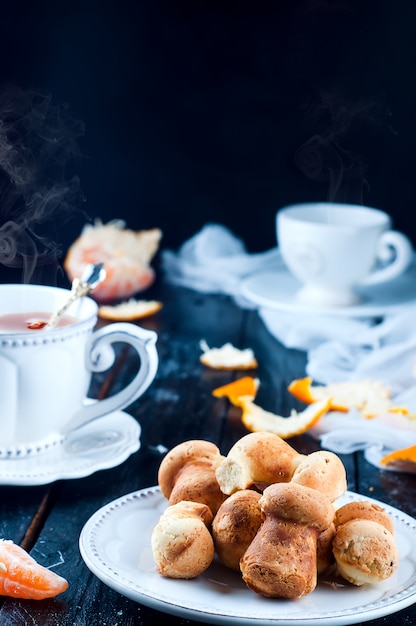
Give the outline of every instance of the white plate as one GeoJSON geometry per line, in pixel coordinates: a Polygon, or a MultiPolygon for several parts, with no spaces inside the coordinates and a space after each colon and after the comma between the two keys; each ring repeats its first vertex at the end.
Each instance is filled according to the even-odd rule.
{"type": "MultiPolygon", "coordinates": [[[[151,487],[124,496],[99,509],[85,525],[80,536],[80,552],[88,568],[108,586],[131,599],[160,611],[194,620],[218,624],[228,623],[250,625],[306,626],[313,623],[321,625],[349,625],[385,616],[410,605],[416,600],[416,555],[414,551],[416,536],[416,520],[396,509],[380,503],[392,516],[396,529],[400,560],[398,568],[390,579],[374,586],[333,588],[323,583],[310,594],[296,601],[279,600],[262,597],[249,590],[238,575],[215,561],[204,574],[192,580],[173,580],[162,577],[156,571],[152,556],[150,541],[152,531],[167,504],[158,487],[151,487]]],[[[365,499],[375,501],[347,491],[340,502],[365,499]]]]}
{"type": "Polygon", "coordinates": [[[141,429],[138,423],[133,417],[122,411],[116,411],[93,422],[72,433],[66,441],[42,453],[20,458],[0,459],[0,485],[30,486],[47,484],[60,479],[69,479],[85,477],[97,471],[114,467],[122,463],[134,452],[140,448],[140,437],[141,429]]]}
{"type": "Polygon", "coordinates": [[[296,312],[306,312],[333,315],[355,317],[380,317],[386,314],[400,311],[411,306],[416,306],[416,265],[414,264],[401,276],[383,284],[366,287],[362,287],[358,292],[363,300],[359,304],[347,307],[321,307],[303,304],[296,299],[297,292],[302,284],[284,268],[266,272],[262,272],[251,275],[242,282],[241,289],[241,294],[254,304],[275,309],[296,312]]]}

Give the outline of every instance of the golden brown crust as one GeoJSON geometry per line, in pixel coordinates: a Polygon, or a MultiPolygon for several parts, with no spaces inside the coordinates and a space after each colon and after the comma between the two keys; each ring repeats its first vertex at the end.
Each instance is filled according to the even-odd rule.
{"type": "Polygon", "coordinates": [[[271,597],[298,598],[313,591],[317,582],[317,543],[319,533],[325,531],[333,522],[334,512],[331,502],[322,494],[313,489],[292,483],[275,483],[266,488],[259,501],[264,521],[240,562],[240,566],[244,581],[255,592],[271,597]]]}
{"type": "Polygon", "coordinates": [[[351,501],[336,510],[334,522],[337,527],[353,519],[365,519],[379,523],[393,534],[394,534],[394,525],[392,519],[384,509],[378,505],[369,501],[351,501]]]}
{"type": "Polygon", "coordinates": [[[251,490],[241,490],[228,497],[219,509],[213,521],[212,531],[216,552],[224,565],[236,571],[240,571],[240,560],[256,534],[262,522],[262,517],[259,502],[261,494],[251,490]]]}
{"type": "Polygon", "coordinates": [[[165,577],[185,579],[193,578],[204,572],[211,563],[214,556],[214,546],[212,537],[206,525],[212,523],[212,514],[208,506],[200,503],[182,502],[168,507],[160,518],[158,524],[154,527],[151,538],[151,544],[153,556],[158,572],[165,577]]]}
{"type": "Polygon", "coordinates": [[[320,532],[317,537],[317,570],[318,574],[322,574],[326,570],[335,563],[332,548],[332,543],[335,536],[335,525],[333,522],[328,528],[320,532]]]}
{"type": "Polygon", "coordinates": [[[294,599],[311,592],[315,588],[317,580],[316,555],[316,540],[317,530],[303,525],[298,525],[286,520],[281,520],[268,516],[241,559],[240,566],[243,579],[249,588],[255,592],[270,597],[274,597],[294,599]]]}
{"type": "Polygon", "coordinates": [[[224,458],[215,444],[202,440],[189,440],[178,445],[168,452],[160,464],[158,475],[158,483],[163,494],[168,500],[170,505],[174,504],[183,500],[188,500],[207,504],[211,509],[214,516],[225,497],[216,479],[215,472],[217,467],[224,458]]]}
{"type": "Polygon", "coordinates": [[[347,488],[346,471],[342,462],[336,454],[328,451],[318,451],[308,455],[303,458],[295,470],[292,477],[292,482],[312,488],[323,493],[333,502],[342,495],[344,494],[347,488]]]}
{"type": "Polygon", "coordinates": [[[276,483],[266,488],[260,500],[260,504],[263,514],[268,514],[275,515],[283,519],[292,521],[297,524],[303,524],[311,526],[315,528],[320,532],[324,531],[333,523],[334,515],[334,509],[328,498],[323,494],[311,488],[291,482],[289,483],[276,483]]]}
{"type": "Polygon", "coordinates": [[[186,500],[203,503],[209,506],[214,516],[226,497],[220,489],[211,463],[201,462],[195,462],[184,466],[178,473],[176,482],[172,490],[168,501],[170,505],[186,500]]]}
{"type": "Polygon", "coordinates": [[[394,537],[389,530],[377,522],[358,518],[349,521],[338,527],[333,542],[333,551],[339,573],[348,581],[358,586],[368,583],[377,583],[390,577],[398,566],[398,552],[394,537]]]}
{"type": "Polygon", "coordinates": [[[246,489],[256,484],[264,484],[268,485],[277,482],[287,482],[291,480],[293,473],[303,456],[277,435],[265,432],[254,432],[242,437],[230,450],[227,456],[221,463],[216,472],[216,476],[221,489],[225,493],[229,495],[240,489],[246,489]]]}
{"type": "Polygon", "coordinates": [[[217,446],[211,442],[203,440],[189,440],[179,444],[170,450],[162,460],[159,468],[158,477],[158,483],[163,494],[167,498],[169,498],[179,472],[186,464],[198,461],[204,461],[215,465],[221,461],[222,457],[217,446]]]}

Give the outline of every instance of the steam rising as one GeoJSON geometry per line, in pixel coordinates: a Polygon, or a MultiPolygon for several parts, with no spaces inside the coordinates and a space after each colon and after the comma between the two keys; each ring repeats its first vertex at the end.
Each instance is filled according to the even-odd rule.
{"type": "Polygon", "coordinates": [[[0,266],[22,268],[22,282],[29,282],[36,266],[44,258],[56,258],[59,252],[57,245],[51,238],[42,232],[43,228],[59,217],[59,223],[70,216],[77,207],[81,196],[78,176],[74,172],[74,165],[79,154],[76,138],[83,134],[83,126],[69,115],[66,107],[53,105],[50,95],[26,91],[13,87],[0,92],[0,266]]]}
{"type": "Polygon", "coordinates": [[[389,113],[383,105],[383,100],[371,101],[361,98],[350,100],[340,94],[323,92],[320,96],[318,103],[311,107],[309,121],[315,132],[295,153],[295,163],[307,178],[319,182],[328,182],[327,201],[339,202],[363,203],[363,193],[367,183],[366,177],[367,159],[363,154],[357,153],[357,147],[363,144],[362,138],[368,130],[377,126],[391,129],[388,118],[389,113]]]}

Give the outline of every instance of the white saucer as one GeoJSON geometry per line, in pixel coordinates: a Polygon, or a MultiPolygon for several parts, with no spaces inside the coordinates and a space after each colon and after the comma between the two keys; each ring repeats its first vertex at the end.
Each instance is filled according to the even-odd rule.
{"type": "Polygon", "coordinates": [[[97,471],[114,467],[122,463],[134,452],[140,448],[140,440],[141,428],[139,424],[133,417],[122,411],[116,411],[93,422],[74,432],[63,442],[40,454],[19,458],[0,459],[0,485],[30,486],[47,484],[60,479],[71,479],[85,477],[97,471]]]}
{"type": "Polygon", "coordinates": [[[416,560],[414,549],[416,534],[416,520],[397,509],[373,499],[350,492],[341,497],[338,504],[366,499],[383,507],[390,515],[394,524],[399,555],[399,565],[392,577],[378,584],[359,587],[346,586],[335,589],[323,582],[310,594],[295,602],[261,597],[248,589],[238,574],[226,568],[216,559],[204,573],[192,580],[175,580],[162,577],[157,573],[151,550],[151,533],[167,503],[157,487],[151,487],[121,497],[99,509],[87,522],[81,532],[79,543],[81,555],[88,568],[105,584],[130,599],[165,613],[212,624],[223,624],[261,626],[269,625],[294,626],[342,626],[360,623],[394,613],[414,603],[416,588],[416,560]]]}
{"type": "Polygon", "coordinates": [[[381,317],[387,314],[401,311],[407,308],[416,306],[416,264],[414,263],[404,274],[393,280],[382,284],[360,288],[358,292],[362,299],[361,303],[347,307],[322,307],[303,304],[296,299],[296,295],[302,284],[284,268],[271,271],[252,274],[241,283],[241,294],[254,304],[275,309],[293,312],[303,312],[333,315],[355,317],[381,317]]]}

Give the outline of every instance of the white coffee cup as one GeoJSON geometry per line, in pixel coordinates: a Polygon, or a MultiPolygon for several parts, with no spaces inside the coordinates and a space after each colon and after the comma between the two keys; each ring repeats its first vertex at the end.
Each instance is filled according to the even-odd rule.
{"type": "Polygon", "coordinates": [[[97,304],[90,297],[85,297],[72,304],[66,313],[76,318],[75,323],[51,329],[16,331],[1,327],[2,316],[12,314],[42,312],[55,312],[66,302],[70,294],[68,290],[48,286],[15,284],[0,286],[0,458],[22,456],[41,452],[61,443],[70,432],[98,418],[128,406],[144,393],[155,377],[158,365],[158,356],[156,348],[157,334],[131,323],[113,323],[93,332],[97,321],[97,304]],[[139,368],[133,379],[121,390],[103,400],[92,400],[87,398],[93,372],[105,371],[113,365],[115,358],[114,343],[129,344],[137,351],[140,361],[139,368]]]}
{"type": "Polygon", "coordinates": [[[313,202],[287,206],[278,211],[276,217],[276,226],[278,246],[284,262],[289,270],[302,284],[297,294],[297,300],[308,305],[340,307],[353,306],[361,300],[356,288],[377,284],[394,279],[406,270],[413,258],[413,249],[410,240],[403,234],[392,229],[392,220],[386,212],[373,208],[358,205],[327,202],[313,202]]]}

